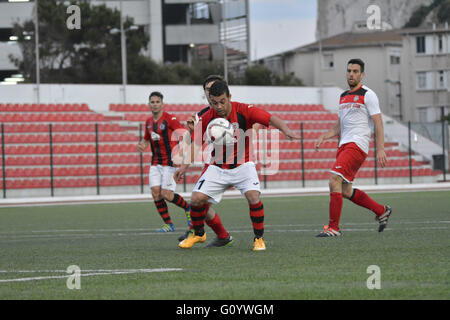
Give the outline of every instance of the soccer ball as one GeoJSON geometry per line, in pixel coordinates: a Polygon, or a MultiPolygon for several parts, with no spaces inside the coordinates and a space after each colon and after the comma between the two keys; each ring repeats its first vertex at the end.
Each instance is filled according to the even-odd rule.
{"type": "Polygon", "coordinates": [[[207,140],[209,143],[213,143],[216,145],[226,145],[235,143],[234,134],[234,129],[230,122],[223,118],[217,118],[208,123],[207,130],[206,129],[207,140]]]}

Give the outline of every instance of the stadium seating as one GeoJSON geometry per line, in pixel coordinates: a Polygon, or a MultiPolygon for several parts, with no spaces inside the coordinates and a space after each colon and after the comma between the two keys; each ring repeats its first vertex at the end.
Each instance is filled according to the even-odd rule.
{"type": "MultiPolygon", "coordinates": [[[[6,189],[50,188],[52,181],[55,188],[77,188],[96,187],[98,182],[101,187],[128,186],[137,186],[147,183],[150,159],[149,152],[143,153],[141,166],[141,157],[136,148],[139,137],[139,127],[149,116],[150,110],[147,104],[110,104],[108,116],[94,112],[85,104],[0,104],[0,119],[5,133],[4,140],[6,189]],[[52,133],[51,140],[52,146],[50,155],[50,123],[52,133]],[[98,131],[98,140],[95,134],[96,126],[98,131]],[[97,182],[97,162],[99,178],[97,182]]],[[[336,140],[324,142],[319,152],[314,150],[314,141],[337,120],[337,116],[327,111],[322,105],[264,104],[255,105],[264,109],[285,120],[290,128],[299,133],[303,123],[303,151],[301,142],[285,140],[281,134],[279,144],[267,140],[266,167],[279,169],[278,174],[263,176],[264,165],[258,164],[261,181],[302,181],[302,166],[305,180],[327,180],[335,158],[337,144],[336,140]],[[273,159],[274,149],[279,150],[278,157],[273,159]],[[304,157],[303,166],[301,160],[302,152],[304,157]]],[[[393,141],[387,141],[385,147],[389,161],[386,169],[377,168],[377,175],[381,178],[409,177],[410,171],[408,153],[401,150],[399,144],[393,141]]],[[[166,111],[175,113],[180,121],[186,121],[191,113],[201,110],[204,106],[197,104],[165,104],[166,111]]],[[[368,158],[356,177],[373,179],[375,174],[374,146],[372,142],[368,158]]],[[[429,164],[411,159],[413,177],[435,176],[441,173],[431,169],[429,164]]],[[[196,182],[201,172],[202,167],[191,167],[186,176],[186,183],[191,184],[196,182]]],[[[3,179],[3,170],[0,174],[3,179]]]]}

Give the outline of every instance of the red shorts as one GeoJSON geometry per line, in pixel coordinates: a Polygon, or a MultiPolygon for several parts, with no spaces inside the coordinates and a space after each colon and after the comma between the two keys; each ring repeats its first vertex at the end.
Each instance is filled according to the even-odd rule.
{"type": "Polygon", "coordinates": [[[367,154],[360,149],[355,143],[348,143],[343,145],[338,149],[335,162],[330,172],[338,175],[342,177],[345,181],[349,183],[353,182],[356,174],[363,163],[367,157],[367,154]]]}

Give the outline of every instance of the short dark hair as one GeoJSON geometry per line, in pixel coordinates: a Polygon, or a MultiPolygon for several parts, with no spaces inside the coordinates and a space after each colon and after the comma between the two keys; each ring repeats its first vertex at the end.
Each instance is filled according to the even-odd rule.
{"type": "Polygon", "coordinates": [[[203,84],[203,88],[204,90],[206,89],[206,85],[211,82],[213,81],[217,81],[218,80],[223,81],[223,77],[219,75],[210,75],[204,80],[203,84]]]}
{"type": "Polygon", "coordinates": [[[365,71],[365,62],[364,64],[363,60],[359,59],[351,59],[348,63],[347,65],[352,64],[357,64],[359,65],[361,69],[361,73],[365,71]]]}
{"type": "Polygon", "coordinates": [[[155,91],[151,93],[149,97],[149,101],[151,98],[151,97],[155,96],[160,98],[162,102],[163,98],[163,97],[162,93],[158,92],[159,91],[155,91]]]}
{"type": "Polygon", "coordinates": [[[209,92],[210,96],[218,97],[225,93],[226,93],[227,97],[231,96],[230,95],[229,89],[227,84],[225,81],[221,80],[218,80],[214,82],[214,83],[210,88],[209,92]]]}

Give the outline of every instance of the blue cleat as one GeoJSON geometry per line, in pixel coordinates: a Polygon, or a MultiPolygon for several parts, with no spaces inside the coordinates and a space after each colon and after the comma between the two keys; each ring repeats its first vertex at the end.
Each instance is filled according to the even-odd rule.
{"type": "Polygon", "coordinates": [[[173,224],[166,224],[161,227],[161,228],[156,231],[162,233],[170,232],[174,232],[175,230],[175,228],[173,224]]]}
{"type": "Polygon", "coordinates": [[[191,225],[191,218],[190,213],[191,209],[191,205],[189,203],[189,206],[187,210],[185,211],[187,222],[187,226],[190,227],[191,225]]]}

